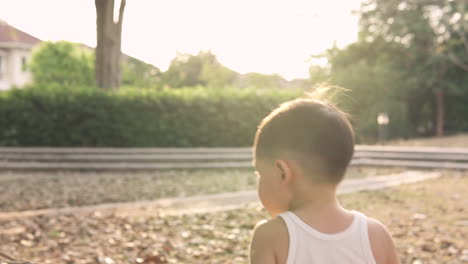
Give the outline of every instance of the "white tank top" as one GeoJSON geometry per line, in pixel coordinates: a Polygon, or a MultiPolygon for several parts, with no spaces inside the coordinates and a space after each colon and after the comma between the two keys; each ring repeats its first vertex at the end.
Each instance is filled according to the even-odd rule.
{"type": "Polygon", "coordinates": [[[352,224],[345,230],[339,233],[331,234],[321,233],[305,223],[297,216],[293,213],[289,211],[278,215],[285,221],[289,235],[289,249],[286,264],[376,264],[371,249],[368,234],[367,217],[361,213],[353,210],[354,218],[352,224]]]}

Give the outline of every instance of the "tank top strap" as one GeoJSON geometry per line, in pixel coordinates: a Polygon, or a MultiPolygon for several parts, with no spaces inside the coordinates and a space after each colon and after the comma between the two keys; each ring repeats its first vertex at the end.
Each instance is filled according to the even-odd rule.
{"type": "Polygon", "coordinates": [[[298,236],[295,222],[293,218],[293,213],[289,211],[288,211],[279,215],[279,217],[283,220],[286,225],[288,233],[289,241],[288,253],[287,258],[286,264],[294,264],[296,251],[298,240],[298,236]]]}
{"type": "Polygon", "coordinates": [[[368,264],[376,264],[372,251],[369,237],[367,216],[366,216],[360,212],[354,211],[353,212],[359,223],[360,234],[360,238],[362,247],[362,250],[365,255],[368,264]]]}

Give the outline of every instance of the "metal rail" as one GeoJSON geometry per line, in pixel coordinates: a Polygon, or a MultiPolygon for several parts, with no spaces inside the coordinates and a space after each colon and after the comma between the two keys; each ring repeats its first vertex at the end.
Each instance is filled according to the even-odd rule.
{"type": "MultiPolygon", "coordinates": [[[[48,148],[41,147],[35,148],[0,147],[0,170],[102,170],[151,170],[176,169],[225,168],[252,168],[252,148],[246,148],[48,148]]],[[[450,148],[416,147],[369,146],[357,145],[351,166],[394,166],[414,168],[439,168],[468,169],[468,149],[450,148]]]]}

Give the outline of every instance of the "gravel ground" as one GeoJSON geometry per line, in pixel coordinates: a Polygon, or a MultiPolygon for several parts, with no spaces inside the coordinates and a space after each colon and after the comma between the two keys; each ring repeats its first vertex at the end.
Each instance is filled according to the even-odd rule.
{"type": "MultiPolygon", "coordinates": [[[[267,217],[266,213],[261,208],[252,205],[240,210],[234,210],[209,214],[175,216],[127,217],[118,217],[97,212],[84,215],[64,215],[52,217],[43,216],[4,222],[0,222],[0,251],[38,263],[209,263],[246,263],[248,245],[252,229],[256,222],[267,217]]],[[[439,179],[378,191],[369,191],[339,196],[342,204],[349,209],[359,210],[367,215],[378,219],[386,225],[393,235],[403,264],[431,264],[435,263],[460,264],[468,262],[468,218],[467,214],[468,198],[466,191],[468,184],[468,172],[444,172],[445,176],[439,179]]]]}
{"type": "MultiPolygon", "coordinates": [[[[56,173],[38,172],[18,172],[12,173],[0,172],[0,212],[5,212],[52,208],[60,208],[74,206],[94,205],[103,203],[126,202],[156,199],[170,197],[183,197],[196,195],[247,190],[255,189],[256,183],[256,178],[252,170],[176,170],[172,171],[121,173],[60,172],[56,173]]],[[[352,167],[348,172],[347,177],[351,178],[390,174],[403,171],[398,168],[374,168],[352,167]]]]}

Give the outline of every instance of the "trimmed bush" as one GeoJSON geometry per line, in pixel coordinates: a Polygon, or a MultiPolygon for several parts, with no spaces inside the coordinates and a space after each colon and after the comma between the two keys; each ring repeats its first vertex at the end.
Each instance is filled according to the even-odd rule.
{"type": "Polygon", "coordinates": [[[92,88],[37,86],[0,92],[0,145],[7,146],[81,146],[112,147],[195,147],[248,146],[252,144],[257,125],[263,117],[282,102],[301,96],[300,91],[236,89],[215,89],[198,88],[147,90],[127,88],[116,92],[108,92],[92,88]]]}

